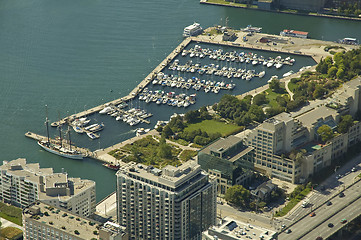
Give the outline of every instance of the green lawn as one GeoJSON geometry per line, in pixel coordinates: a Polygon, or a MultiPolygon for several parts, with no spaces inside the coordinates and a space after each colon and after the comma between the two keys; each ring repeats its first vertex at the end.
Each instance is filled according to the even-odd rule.
{"type": "Polygon", "coordinates": [[[171,140],[179,144],[184,146],[188,146],[189,144],[189,142],[183,139],[179,139],[175,140],[171,140]]]}
{"type": "Polygon", "coordinates": [[[22,211],[21,209],[14,206],[9,206],[4,203],[0,203],[0,217],[1,217],[14,223],[18,225],[22,226],[22,211]]]}
{"type": "Polygon", "coordinates": [[[197,151],[187,150],[183,150],[179,157],[183,162],[185,162],[191,159],[191,158],[196,156],[197,155],[197,151]]]}
{"type": "Polygon", "coordinates": [[[291,80],[288,84],[288,87],[291,92],[295,92],[294,91],[297,87],[298,85],[296,83],[292,83],[291,80]]]}
{"type": "Polygon", "coordinates": [[[197,123],[188,125],[184,130],[185,131],[193,131],[199,129],[203,131],[207,132],[207,134],[212,133],[216,133],[218,132],[222,134],[222,136],[227,136],[237,131],[241,130],[241,127],[233,124],[221,122],[214,120],[204,120],[201,122],[197,123]]]}
{"type": "Polygon", "coordinates": [[[276,100],[277,96],[282,96],[283,94],[287,93],[286,89],[284,92],[286,92],[281,94],[279,93],[277,93],[273,92],[270,88],[265,91],[266,93],[266,97],[269,102],[268,104],[273,107],[275,107],[279,106],[278,102],[276,100]]]}

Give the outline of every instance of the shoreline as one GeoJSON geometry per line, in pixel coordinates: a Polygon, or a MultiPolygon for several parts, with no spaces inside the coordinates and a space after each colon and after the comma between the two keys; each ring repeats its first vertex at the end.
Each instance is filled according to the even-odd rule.
{"type": "Polygon", "coordinates": [[[219,6],[236,8],[240,8],[250,10],[261,11],[275,13],[289,14],[294,15],[305,16],[314,17],[318,17],[343,20],[357,21],[361,21],[361,18],[353,17],[349,17],[337,15],[333,15],[318,13],[312,13],[308,14],[296,12],[291,12],[279,10],[271,10],[256,8],[250,8],[236,5],[232,5],[232,2],[229,3],[231,4],[226,4],[209,2],[206,0],[200,0],[200,4],[205,4],[219,6]]]}

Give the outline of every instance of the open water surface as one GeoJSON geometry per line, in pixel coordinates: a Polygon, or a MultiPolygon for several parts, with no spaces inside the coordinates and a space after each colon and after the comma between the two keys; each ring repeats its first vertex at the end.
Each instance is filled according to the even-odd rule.
{"type": "MultiPolygon", "coordinates": [[[[58,173],[63,167],[71,176],[91,179],[97,181],[97,201],[115,190],[115,180],[114,171],[101,167],[99,163],[89,159],[78,161],[62,158],[40,150],[35,141],[25,138],[24,133],[28,131],[44,134],[45,105],[49,106],[49,117],[51,121],[126,95],[132,89],[170,53],[182,40],[183,28],[195,21],[206,27],[224,23],[227,16],[229,26],[237,29],[250,24],[263,27],[263,32],[276,34],[285,28],[308,31],[313,38],[333,41],[345,37],[355,37],[361,40],[361,22],[281,14],[203,5],[194,0],[175,1],[177,0],[159,1],[69,0],[2,0],[0,4],[0,87],[0,160],[11,160],[23,156],[29,162],[39,162],[41,167],[52,167],[58,173]]],[[[105,147],[134,135],[134,129],[107,116],[94,115],[94,120],[105,122],[106,127],[101,133],[101,139],[92,142],[85,136],[73,134],[75,142],[93,148],[105,147]]],[[[150,105],[137,101],[133,101],[134,106],[144,107],[155,115],[150,119],[153,127],[158,119],[166,120],[175,111],[181,112],[185,110],[166,106],[150,105]]],[[[268,73],[263,80],[255,78],[248,82],[236,79],[237,86],[232,93],[241,93],[265,83],[273,73],[268,73]]],[[[198,103],[186,110],[217,102],[224,91],[217,95],[210,92],[207,98],[197,91],[198,103]]],[[[296,59],[295,69],[309,64],[308,60],[296,59]]],[[[291,68],[285,65],[281,71],[288,72],[291,68]]]]}

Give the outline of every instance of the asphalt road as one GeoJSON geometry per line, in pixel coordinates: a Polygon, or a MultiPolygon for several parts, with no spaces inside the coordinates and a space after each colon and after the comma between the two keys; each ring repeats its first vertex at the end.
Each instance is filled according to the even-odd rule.
{"type": "MultiPolygon", "coordinates": [[[[279,239],[311,239],[308,234],[317,237],[321,233],[325,234],[329,229],[327,225],[330,221],[335,225],[334,230],[338,227],[337,223],[344,218],[349,218],[351,213],[360,214],[360,211],[355,211],[360,205],[356,208],[357,204],[361,204],[360,196],[361,198],[361,182],[358,182],[343,191],[345,195],[343,198],[338,195],[338,190],[344,190],[341,186],[335,189],[336,195],[332,194],[330,195],[314,194],[314,198],[310,197],[310,202],[312,199],[313,209],[316,215],[312,217],[308,215],[290,227],[292,232],[290,233],[283,232],[279,234],[279,239]],[[321,205],[322,201],[324,203],[330,199],[333,205],[329,206],[325,204],[321,205]],[[355,203],[349,204],[356,200],[358,200],[355,203]],[[314,210],[316,207],[320,206],[318,209],[314,210]]],[[[303,208],[303,212],[301,212],[297,208],[293,215],[300,219],[302,215],[309,214],[311,211],[311,207],[309,208],[303,208]]],[[[349,183],[353,182],[356,173],[352,173],[339,180],[349,183]]]]}
{"type": "MultiPolygon", "coordinates": [[[[361,198],[358,198],[356,201],[351,204],[346,204],[346,207],[342,210],[340,214],[335,215],[328,219],[316,228],[302,238],[300,239],[315,239],[319,236],[320,236],[324,239],[332,235],[351,221],[355,218],[360,215],[360,213],[359,209],[361,205],[361,198]],[[347,220],[347,222],[345,223],[341,223],[342,218],[347,220]],[[331,223],[335,226],[329,228],[328,224],[331,223]]],[[[360,195],[361,187],[359,187],[357,191],[358,195],[360,195]]]]}
{"type": "Polygon", "coordinates": [[[301,203],[297,205],[297,207],[285,218],[293,222],[298,220],[303,217],[306,213],[311,211],[319,206],[320,206],[331,198],[338,194],[342,191],[348,186],[349,186],[355,182],[358,174],[360,174],[361,165],[359,166],[356,165],[356,162],[361,161],[361,157],[358,157],[359,160],[355,160],[348,163],[341,169],[337,169],[336,172],[323,183],[315,189],[313,191],[307,198],[309,200],[310,204],[308,208],[302,208],[301,203]],[[358,171],[356,172],[351,172],[352,167],[356,166],[358,171]],[[337,180],[336,176],[340,174],[342,177],[337,180]]]}

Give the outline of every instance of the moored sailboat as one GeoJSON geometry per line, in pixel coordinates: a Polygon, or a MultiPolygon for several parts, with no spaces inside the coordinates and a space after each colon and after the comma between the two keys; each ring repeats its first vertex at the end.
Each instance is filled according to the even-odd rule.
{"type": "MultiPolygon", "coordinates": [[[[45,122],[47,135],[47,139],[38,141],[38,145],[48,152],[67,158],[79,160],[83,159],[83,157],[87,157],[84,154],[77,150],[73,148],[72,150],[72,147],[70,137],[70,132],[68,129],[69,139],[69,144],[63,144],[63,141],[60,133],[60,140],[59,142],[55,141],[50,141],[49,132],[48,116],[46,116],[46,120],[45,122]]],[[[60,130],[60,125],[59,127],[59,132],[60,130]]]]}

